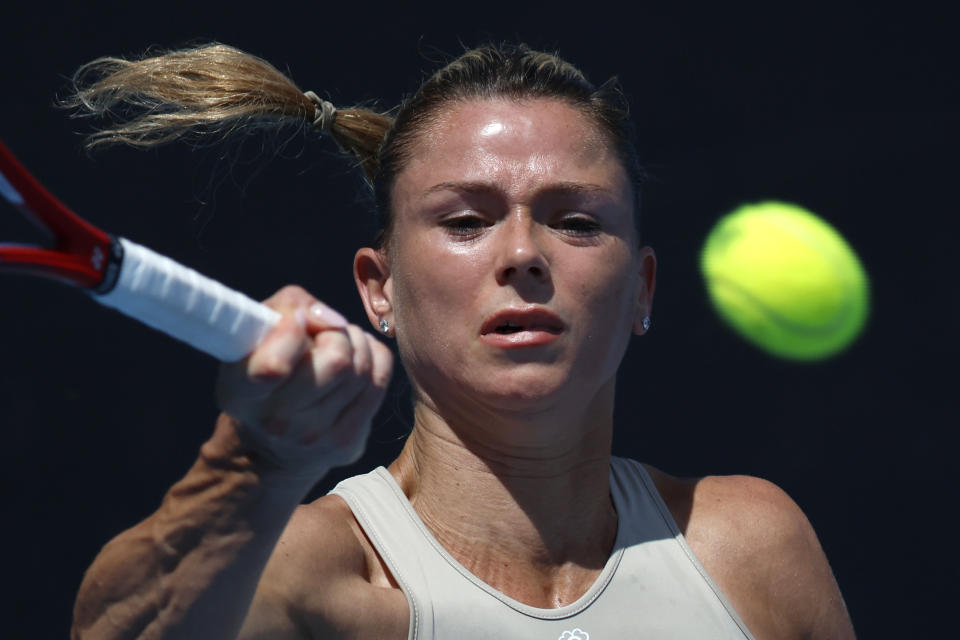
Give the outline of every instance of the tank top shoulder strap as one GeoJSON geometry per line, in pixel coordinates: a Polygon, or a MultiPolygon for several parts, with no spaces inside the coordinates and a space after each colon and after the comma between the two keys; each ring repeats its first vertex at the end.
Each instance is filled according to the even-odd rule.
{"type": "Polygon", "coordinates": [[[424,567],[410,551],[422,545],[422,535],[418,528],[420,524],[411,516],[408,501],[385,468],[381,466],[368,473],[343,480],[330,492],[345,500],[364,531],[369,537],[407,598],[410,609],[410,639],[433,637],[432,624],[432,605],[429,597],[422,597],[428,576],[424,574],[424,567]]]}
{"type": "Polygon", "coordinates": [[[611,457],[610,487],[612,498],[617,507],[621,527],[625,527],[633,536],[648,539],[674,538],[681,535],[680,531],[650,476],[642,464],[634,460],[618,457],[611,457]]]}
{"type": "Polygon", "coordinates": [[[611,492],[617,505],[626,544],[639,546],[648,541],[668,538],[672,540],[679,554],[686,559],[693,571],[701,579],[706,591],[729,616],[745,637],[752,640],[753,636],[724,594],[705,569],[683,536],[670,511],[660,495],[652,478],[641,463],[631,459],[612,457],[611,462],[611,492]]]}

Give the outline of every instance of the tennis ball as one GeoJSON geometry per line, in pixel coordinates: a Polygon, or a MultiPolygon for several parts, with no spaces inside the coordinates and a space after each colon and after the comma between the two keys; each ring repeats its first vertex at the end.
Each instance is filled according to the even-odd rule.
{"type": "Polygon", "coordinates": [[[773,355],[793,360],[810,361],[824,359],[846,348],[861,331],[868,314],[868,279],[855,252],[835,229],[812,213],[794,204],[771,201],[744,205],[720,219],[707,236],[701,256],[702,271],[711,301],[722,318],[745,339],[773,355]]]}

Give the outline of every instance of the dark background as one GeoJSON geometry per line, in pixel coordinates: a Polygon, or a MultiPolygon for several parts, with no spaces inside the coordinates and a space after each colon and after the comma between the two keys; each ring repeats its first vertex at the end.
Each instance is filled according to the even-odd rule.
{"type": "MultiPolygon", "coordinates": [[[[959,577],[953,555],[954,473],[957,291],[953,252],[956,233],[957,59],[950,20],[915,3],[894,9],[731,8],[726,2],[666,9],[596,3],[424,4],[404,9],[392,4],[192,5],[131,3],[125,6],[35,3],[2,7],[0,136],[50,190],[96,224],[156,249],[260,299],[288,281],[302,284],[359,323],[366,322],[351,279],[352,254],[372,236],[372,216],[360,180],[324,140],[298,135],[270,162],[255,138],[225,161],[223,147],[192,149],[178,144],[145,153],[118,148],[87,157],[78,134],[91,128],[51,105],[77,66],[100,55],[137,55],[151,45],[176,46],[218,39],[262,56],[288,72],[301,85],[344,105],[369,100],[390,108],[446,55],[487,39],[516,39],[559,52],[598,82],[618,74],[631,101],[643,159],[651,175],[644,194],[645,236],[661,258],[653,331],[633,344],[621,373],[615,453],[638,458],[678,475],[746,473],[776,481],[804,508],[820,536],[861,637],[896,638],[943,632],[959,577]],[[831,221],[858,251],[872,279],[872,315],[862,338],[841,356],[820,364],[794,365],[765,356],[725,329],[709,306],[698,270],[697,252],[715,218],[740,203],[768,198],[798,202],[831,221]]],[[[0,430],[3,446],[4,638],[59,638],[67,634],[73,597],[86,566],[106,540],[154,510],[167,487],[185,472],[214,423],[214,361],[53,283],[4,276],[0,281],[0,430]]],[[[325,480],[312,495],[319,495],[344,475],[390,461],[409,425],[405,384],[398,374],[362,462],[325,480]]],[[[0,224],[3,240],[37,238],[4,204],[0,224]]]]}

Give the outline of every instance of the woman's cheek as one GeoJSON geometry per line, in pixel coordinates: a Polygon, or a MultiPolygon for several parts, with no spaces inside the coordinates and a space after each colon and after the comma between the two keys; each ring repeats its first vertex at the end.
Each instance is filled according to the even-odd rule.
{"type": "Polygon", "coordinates": [[[395,273],[395,311],[397,315],[397,341],[401,355],[410,365],[425,359],[437,359],[449,352],[452,338],[451,332],[468,324],[468,319],[462,317],[464,288],[441,274],[450,273],[451,269],[434,262],[436,269],[403,270],[395,273]]]}
{"type": "Polygon", "coordinates": [[[626,261],[615,260],[610,263],[614,268],[604,269],[581,288],[581,300],[588,301],[590,315],[595,324],[591,330],[607,337],[614,351],[623,351],[631,333],[634,308],[634,298],[637,294],[637,276],[627,269],[626,261]]]}

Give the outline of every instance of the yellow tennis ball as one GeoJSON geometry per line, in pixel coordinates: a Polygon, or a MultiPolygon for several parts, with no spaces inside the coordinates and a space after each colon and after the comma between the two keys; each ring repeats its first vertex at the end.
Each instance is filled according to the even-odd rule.
{"type": "Polygon", "coordinates": [[[805,209],[789,203],[771,201],[744,205],[720,219],[708,235],[701,256],[702,270],[711,301],[723,319],[744,338],[773,355],[790,359],[811,361],[826,358],[846,348],[861,331],[868,314],[868,279],[855,252],[838,232],[826,222],[805,209]]]}

